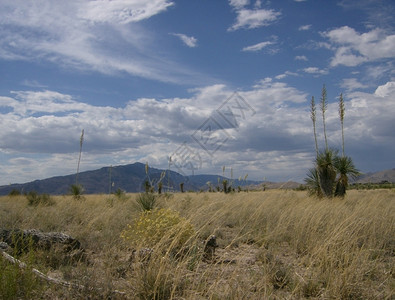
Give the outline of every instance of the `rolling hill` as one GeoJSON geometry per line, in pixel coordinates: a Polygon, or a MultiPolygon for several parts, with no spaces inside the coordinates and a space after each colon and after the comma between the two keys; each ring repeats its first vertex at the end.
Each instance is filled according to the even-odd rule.
{"type": "MultiPolygon", "coordinates": [[[[78,176],[78,183],[82,185],[86,194],[100,194],[112,192],[120,189],[126,192],[139,192],[144,191],[144,184],[148,179],[155,184],[160,178],[162,173],[166,172],[163,181],[163,191],[178,191],[180,187],[180,183],[184,183],[184,191],[192,190],[197,191],[202,189],[207,191],[208,187],[207,182],[211,182],[214,185],[226,178],[215,175],[204,175],[184,176],[176,172],[169,170],[167,171],[150,167],[148,173],[149,179],[145,171],[145,164],[137,162],[138,163],[111,167],[104,167],[96,170],[80,172],[78,176]]],[[[38,193],[46,193],[56,195],[68,194],[71,185],[76,183],[76,173],[70,175],[53,177],[21,184],[13,184],[0,186],[0,195],[7,195],[13,190],[17,190],[23,193],[31,191],[35,191],[38,193]]],[[[233,180],[233,187],[251,185],[256,185],[260,183],[256,181],[245,181],[233,180]]]]}

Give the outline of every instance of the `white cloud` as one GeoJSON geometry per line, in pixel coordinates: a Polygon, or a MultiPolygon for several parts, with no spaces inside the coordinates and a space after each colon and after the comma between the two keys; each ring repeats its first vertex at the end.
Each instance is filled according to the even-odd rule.
{"type": "Polygon", "coordinates": [[[230,0],[229,3],[230,5],[236,9],[239,9],[249,4],[250,1],[248,0],[230,0]]]}
{"type": "Polygon", "coordinates": [[[274,42],[266,41],[264,42],[258,43],[254,45],[248,46],[243,48],[242,51],[254,52],[259,51],[268,46],[274,44],[274,42]]]}
{"type": "Polygon", "coordinates": [[[289,76],[298,76],[298,74],[294,72],[288,71],[287,71],[282,74],[276,76],[275,78],[278,79],[283,79],[289,76]]]}
{"type": "Polygon", "coordinates": [[[271,9],[254,9],[252,10],[243,8],[236,11],[237,13],[236,23],[227,30],[231,30],[229,31],[235,30],[242,29],[240,28],[252,29],[264,26],[267,26],[277,20],[281,13],[271,9]]]}
{"type": "Polygon", "coordinates": [[[388,35],[382,30],[378,29],[374,29],[368,32],[362,34],[347,26],[343,26],[324,33],[323,36],[328,38],[331,43],[333,48],[335,51],[335,55],[332,59],[331,66],[343,65],[350,66],[356,66],[362,63],[370,61],[374,61],[387,58],[395,58],[395,35],[388,35]]]}
{"type": "MultiPolygon", "coordinates": [[[[173,61],[170,52],[168,58],[157,43],[155,33],[147,30],[140,21],[164,12],[173,2],[162,0],[147,1],[143,0],[88,1],[75,0],[69,1],[45,1],[35,2],[6,0],[0,2],[0,18],[2,22],[2,29],[0,33],[0,58],[10,60],[44,61],[60,65],[65,68],[99,71],[108,74],[124,72],[141,77],[168,82],[196,82],[200,80],[204,80],[204,76],[200,75],[173,61]]],[[[194,43],[192,38],[189,43],[194,43]]]]}
{"type": "Polygon", "coordinates": [[[367,88],[367,85],[365,85],[361,83],[355,78],[346,78],[345,80],[344,78],[341,84],[341,87],[346,89],[348,92],[353,91],[358,89],[362,89],[367,88]]]}
{"type": "Polygon", "coordinates": [[[192,48],[197,46],[197,39],[195,37],[184,35],[186,34],[176,33],[170,33],[173,35],[179,37],[182,42],[189,47],[193,47],[192,48]]]}
{"type": "Polygon", "coordinates": [[[119,0],[113,1],[106,0],[104,1],[90,1],[82,4],[78,12],[80,17],[87,20],[95,22],[123,23],[138,22],[147,19],[166,10],[166,9],[174,4],[173,2],[166,0],[152,0],[148,1],[142,0],[119,0]]]}
{"type": "Polygon", "coordinates": [[[376,90],[374,94],[381,97],[390,97],[390,96],[395,94],[395,82],[387,82],[385,85],[379,86],[376,90]]]}
{"type": "Polygon", "coordinates": [[[303,55],[301,56],[295,56],[295,60],[308,61],[307,57],[303,55]]]}
{"type": "Polygon", "coordinates": [[[316,67],[307,67],[309,68],[304,68],[303,71],[310,74],[320,75],[324,75],[329,73],[328,72],[327,70],[320,69],[316,67]]]}
{"type": "Polygon", "coordinates": [[[310,24],[306,25],[303,25],[298,28],[299,31],[305,31],[310,30],[312,25],[310,24]]]}

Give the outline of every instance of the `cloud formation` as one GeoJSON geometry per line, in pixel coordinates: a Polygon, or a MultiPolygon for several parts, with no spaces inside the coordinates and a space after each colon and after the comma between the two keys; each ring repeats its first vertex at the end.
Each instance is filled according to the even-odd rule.
{"type": "Polygon", "coordinates": [[[197,40],[196,38],[192,36],[188,36],[184,34],[178,33],[170,33],[175,36],[176,36],[187,46],[192,48],[197,46],[197,40]]]}
{"type": "Polygon", "coordinates": [[[312,25],[310,24],[306,25],[303,25],[298,28],[299,31],[305,31],[310,30],[312,25]]]}
{"type": "Polygon", "coordinates": [[[232,31],[244,28],[245,29],[252,29],[270,25],[280,17],[281,13],[272,9],[260,9],[260,2],[257,2],[253,9],[246,8],[250,1],[238,0],[231,0],[230,4],[236,12],[237,15],[235,24],[228,28],[228,31],[232,31]]]}
{"type": "MultiPolygon", "coordinates": [[[[314,149],[308,100],[310,96],[284,83],[266,77],[252,88],[238,93],[254,110],[255,114],[246,114],[243,118],[238,110],[238,127],[231,127],[216,111],[233,93],[224,85],[214,85],[194,90],[190,98],[155,99],[143,98],[131,100],[123,107],[117,108],[91,105],[78,101],[75,97],[52,91],[18,91],[0,98],[1,119],[0,146],[3,157],[9,158],[0,169],[5,174],[13,174],[19,178],[3,177],[9,180],[29,180],[73,172],[81,129],[85,129],[82,169],[91,169],[105,165],[113,165],[129,163],[136,161],[148,161],[154,166],[166,168],[169,156],[184,142],[201,155],[203,163],[200,173],[218,173],[221,166],[231,164],[236,172],[249,173],[251,178],[267,173],[273,174],[269,180],[302,180],[312,160],[314,149]],[[212,157],[190,136],[202,133],[198,130],[210,117],[222,126],[212,132],[212,137],[226,133],[230,137],[212,157]],[[38,165],[43,166],[37,175],[38,165]]],[[[346,153],[355,157],[357,166],[363,169],[373,165],[369,158],[379,149],[387,159],[387,164],[391,163],[390,149],[394,147],[395,136],[392,129],[395,106],[391,96],[395,93],[395,82],[390,82],[377,88],[374,94],[359,92],[346,93],[346,117],[345,121],[346,153]]],[[[330,103],[327,111],[328,137],[331,145],[338,148],[341,142],[337,103],[330,103]]],[[[319,141],[323,141],[321,124],[317,124],[319,141]]]]}
{"type": "Polygon", "coordinates": [[[246,51],[253,52],[259,51],[268,46],[274,44],[274,42],[266,41],[265,42],[261,42],[254,45],[248,46],[243,48],[242,51],[246,51]]]}
{"type": "MultiPolygon", "coordinates": [[[[46,0],[38,2],[18,1],[5,0],[0,2],[0,16],[2,27],[0,34],[0,58],[7,60],[42,61],[59,64],[65,68],[69,68],[96,71],[107,74],[125,72],[135,76],[167,82],[195,82],[203,77],[161,54],[159,55],[160,46],[155,42],[155,33],[148,30],[141,25],[142,21],[164,12],[174,3],[167,0],[144,1],[140,0],[127,1],[123,0],[105,1],[91,1],[73,0],[60,2],[46,0]]],[[[181,36],[189,46],[197,41],[181,36]]]]}
{"type": "Polygon", "coordinates": [[[316,67],[306,67],[308,68],[304,68],[303,71],[310,74],[319,75],[323,75],[328,74],[328,71],[326,70],[320,69],[316,67]]]}
{"type": "Polygon", "coordinates": [[[295,60],[308,61],[307,57],[303,55],[299,56],[295,56],[295,60]]]}
{"type": "Polygon", "coordinates": [[[323,33],[324,37],[328,38],[335,53],[335,54],[331,61],[331,66],[343,65],[348,66],[356,66],[366,62],[374,61],[382,59],[393,58],[395,57],[395,34],[388,34],[380,29],[374,29],[365,33],[359,33],[352,28],[347,26],[343,26],[323,33]]]}

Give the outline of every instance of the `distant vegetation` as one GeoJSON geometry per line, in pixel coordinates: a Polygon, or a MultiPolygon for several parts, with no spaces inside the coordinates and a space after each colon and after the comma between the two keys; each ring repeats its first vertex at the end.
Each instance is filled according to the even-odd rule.
{"type": "Polygon", "coordinates": [[[395,187],[395,183],[391,183],[387,181],[383,181],[380,183],[354,183],[349,186],[349,189],[362,190],[385,189],[394,189],[395,187]]]}

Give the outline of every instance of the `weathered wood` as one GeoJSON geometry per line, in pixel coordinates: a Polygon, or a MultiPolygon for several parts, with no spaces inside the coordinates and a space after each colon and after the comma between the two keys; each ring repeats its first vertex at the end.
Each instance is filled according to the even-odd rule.
{"type": "MultiPolygon", "coordinates": [[[[31,271],[37,276],[51,283],[63,286],[69,288],[77,289],[82,290],[86,288],[84,285],[73,283],[62,280],[56,279],[48,276],[38,270],[32,267],[31,271]]],[[[7,253],[1,249],[0,250],[0,251],[3,257],[8,261],[19,266],[19,268],[23,269],[27,269],[27,265],[23,262],[15,258],[7,253]]],[[[111,292],[122,295],[126,295],[126,293],[116,290],[115,290],[111,292]]]]}
{"type": "Polygon", "coordinates": [[[50,249],[54,245],[61,245],[64,247],[65,251],[69,251],[77,249],[81,249],[81,245],[78,240],[64,233],[58,232],[51,232],[45,233],[35,229],[24,230],[18,229],[0,229],[0,240],[6,243],[13,248],[18,247],[25,248],[29,246],[36,248],[50,249]]]}

